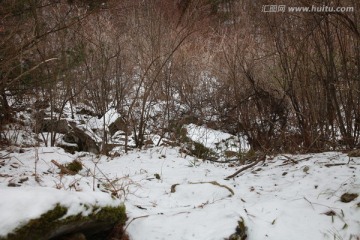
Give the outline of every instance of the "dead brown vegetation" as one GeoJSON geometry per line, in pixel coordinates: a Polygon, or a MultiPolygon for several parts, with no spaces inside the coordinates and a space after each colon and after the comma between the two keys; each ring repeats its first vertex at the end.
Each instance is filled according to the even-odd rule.
{"type": "MultiPolygon", "coordinates": [[[[90,106],[100,117],[111,107],[115,107],[122,116],[129,132],[134,134],[137,147],[144,146],[146,129],[153,123],[152,130],[162,136],[169,130],[176,132],[171,123],[185,115],[195,116],[199,121],[235,134],[241,133],[245,134],[254,150],[268,151],[316,151],[358,147],[360,139],[360,54],[359,17],[355,14],[359,9],[358,0],[324,1],[329,6],[352,6],[356,11],[347,13],[266,13],[261,11],[263,5],[269,5],[268,1],[203,0],[157,1],[91,1],[5,0],[1,3],[0,48],[1,60],[0,67],[0,125],[7,123],[13,115],[12,106],[8,101],[23,102],[35,97],[40,100],[46,99],[52,110],[51,118],[60,119],[54,112],[61,112],[68,102],[72,107],[80,102],[90,106]],[[151,113],[153,105],[161,103],[162,108],[155,124],[151,113]]],[[[309,6],[318,4],[305,0],[287,1],[287,6],[309,6]]],[[[108,136],[104,129],[103,138],[105,146],[108,136]]],[[[56,133],[51,137],[53,146],[56,133]]]]}

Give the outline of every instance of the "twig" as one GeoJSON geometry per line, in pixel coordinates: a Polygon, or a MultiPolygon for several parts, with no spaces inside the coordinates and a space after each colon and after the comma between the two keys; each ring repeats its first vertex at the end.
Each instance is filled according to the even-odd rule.
{"type": "Polygon", "coordinates": [[[313,210],[315,210],[312,202],[311,202],[305,197],[303,197],[304,199],[305,200],[310,204],[313,210]]]}
{"type": "Polygon", "coordinates": [[[76,172],[74,172],[70,170],[64,166],[60,164],[54,160],[51,160],[52,163],[58,167],[61,171],[61,173],[72,175],[76,175],[76,172]]]}
{"type": "Polygon", "coordinates": [[[95,164],[95,168],[99,169],[98,170],[103,176],[109,184],[113,189],[112,194],[116,196],[116,197],[120,197],[118,195],[119,190],[122,190],[124,194],[125,197],[125,190],[123,189],[117,189],[113,183],[100,168],[96,165],[95,164]]]}
{"type": "Polygon", "coordinates": [[[175,216],[181,214],[188,214],[192,213],[188,211],[185,211],[181,212],[175,213],[171,215],[168,216],[175,216]]]}
{"type": "MultiPolygon", "coordinates": [[[[99,161],[95,162],[96,161],[93,161],[94,165],[93,180],[93,191],[95,191],[96,176],[96,171],[97,165],[100,161],[100,158],[99,161]]],[[[90,168],[89,170],[89,174],[91,172],[90,168]]]]}
{"type": "Polygon", "coordinates": [[[21,78],[27,74],[28,74],[33,71],[40,67],[43,64],[51,61],[58,60],[58,58],[49,58],[51,59],[47,59],[41,62],[35,66],[28,70],[24,72],[18,76],[14,79],[13,78],[12,82],[16,82],[17,81],[21,78]]]}
{"type": "MultiPolygon", "coordinates": [[[[130,224],[134,221],[138,219],[150,217],[148,216],[155,216],[160,214],[158,213],[159,214],[149,215],[145,215],[137,217],[135,217],[132,219],[131,220],[124,228],[124,232],[126,231],[130,224]]],[[[171,216],[173,216],[181,214],[190,214],[190,212],[186,211],[182,211],[184,212],[180,212],[172,214],[171,216]]],[[[161,215],[163,214],[161,213],[160,213],[161,215]]]]}
{"type": "Polygon", "coordinates": [[[129,186],[134,184],[136,185],[129,177],[128,175],[123,176],[125,177],[120,178],[116,178],[116,179],[111,181],[109,177],[99,168],[98,164],[100,160],[97,161],[93,160],[94,166],[93,172],[89,167],[85,166],[87,165],[82,164],[83,168],[87,171],[87,176],[92,176],[93,182],[93,191],[95,191],[96,187],[95,188],[96,182],[97,181],[104,184],[103,185],[107,191],[110,191],[112,196],[119,198],[123,195],[119,194],[120,190],[123,194],[124,198],[126,198],[126,196],[129,191],[129,186]],[[127,182],[123,181],[119,187],[116,186],[115,183],[124,179],[129,179],[129,181],[127,182]],[[105,180],[101,179],[101,178],[96,176],[97,174],[97,170],[103,176],[105,180]]]}
{"type": "Polygon", "coordinates": [[[10,155],[10,151],[9,153],[2,155],[0,155],[0,159],[4,159],[11,158],[6,156],[10,155]]]}
{"type": "Polygon", "coordinates": [[[38,149],[36,146],[35,151],[35,170],[34,168],[35,172],[34,174],[35,176],[35,181],[39,183],[40,181],[40,179],[37,173],[37,165],[39,161],[39,158],[38,149]]]}
{"type": "MultiPolygon", "coordinates": [[[[15,156],[12,157],[13,159],[15,159],[23,165],[25,164],[19,159],[15,156]]],[[[11,158],[11,157],[9,157],[10,160],[11,158]]]]}
{"type": "Polygon", "coordinates": [[[240,173],[254,166],[259,162],[257,161],[255,162],[254,162],[240,169],[233,174],[226,177],[225,180],[228,180],[236,176],[240,173]]]}
{"type": "Polygon", "coordinates": [[[312,156],[308,156],[310,157],[306,157],[295,161],[298,162],[308,160],[312,158],[312,156]]]}
{"type": "Polygon", "coordinates": [[[333,164],[325,164],[324,166],[328,167],[337,166],[347,165],[347,163],[335,163],[333,164]]]}
{"type": "Polygon", "coordinates": [[[260,156],[257,160],[250,164],[240,169],[233,174],[226,177],[224,180],[228,180],[235,177],[236,176],[242,172],[250,168],[251,168],[256,165],[261,161],[265,161],[266,157],[266,155],[262,155],[264,156],[260,156]]]}
{"type": "Polygon", "coordinates": [[[149,215],[145,215],[143,216],[135,217],[125,226],[124,231],[125,232],[130,224],[134,221],[141,218],[145,218],[151,216],[149,215]]]}
{"type": "Polygon", "coordinates": [[[301,161],[308,160],[312,158],[312,156],[307,157],[297,160],[291,158],[285,155],[281,155],[284,157],[288,159],[284,164],[279,165],[279,166],[283,166],[287,165],[291,163],[296,164],[300,162],[301,161]]]}
{"type": "Polygon", "coordinates": [[[232,197],[234,195],[234,191],[229,187],[225,185],[222,185],[215,181],[211,181],[209,182],[190,182],[190,184],[206,184],[206,183],[210,184],[224,188],[226,188],[231,194],[232,197]]]}

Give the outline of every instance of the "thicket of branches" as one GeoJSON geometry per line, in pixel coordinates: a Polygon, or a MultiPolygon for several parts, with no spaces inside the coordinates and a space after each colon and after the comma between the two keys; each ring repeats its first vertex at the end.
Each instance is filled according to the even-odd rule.
{"type": "Polygon", "coordinates": [[[352,6],[356,11],[349,13],[262,13],[262,5],[273,4],[265,0],[256,1],[246,0],[125,0],[121,1],[75,0],[3,0],[0,4],[0,126],[14,120],[12,113],[18,102],[25,102],[29,99],[45,99],[50,103],[52,111],[61,112],[67,102],[72,106],[80,103],[88,105],[99,115],[103,115],[112,106],[122,115],[127,126],[134,134],[137,146],[142,147],[144,143],[144,132],[148,128],[161,135],[174,130],[184,116],[192,116],[200,122],[236,134],[245,134],[254,150],[279,151],[315,151],[358,147],[360,139],[360,56],[359,2],[355,0],[319,1],[297,0],[286,1],[286,5],[299,6],[352,6]],[[152,113],[155,104],[159,107],[161,114],[154,121],[152,113]]]}

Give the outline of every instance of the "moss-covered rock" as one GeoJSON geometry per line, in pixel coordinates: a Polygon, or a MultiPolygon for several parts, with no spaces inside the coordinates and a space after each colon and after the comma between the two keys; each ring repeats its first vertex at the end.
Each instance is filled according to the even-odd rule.
{"type": "Polygon", "coordinates": [[[81,214],[64,217],[67,213],[68,209],[58,203],[54,208],[43,214],[39,218],[31,220],[11,233],[6,237],[0,237],[0,240],[17,240],[34,239],[38,240],[57,239],[62,239],[59,238],[71,234],[81,233],[85,235],[87,239],[92,239],[92,236],[97,235],[101,232],[109,231],[117,224],[125,225],[126,219],[125,206],[121,205],[114,207],[106,206],[108,207],[88,206],[88,208],[92,208],[92,212],[88,216],[84,216],[81,214]]]}

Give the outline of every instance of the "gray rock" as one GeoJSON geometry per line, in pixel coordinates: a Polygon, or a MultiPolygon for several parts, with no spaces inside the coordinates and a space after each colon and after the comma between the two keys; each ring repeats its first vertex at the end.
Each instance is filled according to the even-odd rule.
{"type": "Polygon", "coordinates": [[[78,146],[79,151],[83,151],[90,152],[95,154],[99,154],[99,147],[93,138],[90,136],[83,130],[77,127],[73,126],[72,125],[72,130],[66,134],[64,135],[63,139],[65,142],[72,143],[76,143],[78,146]]]}
{"type": "Polygon", "coordinates": [[[117,119],[112,123],[108,126],[111,136],[112,136],[118,131],[122,131],[126,133],[130,134],[128,125],[124,119],[120,117],[117,119]]]}

